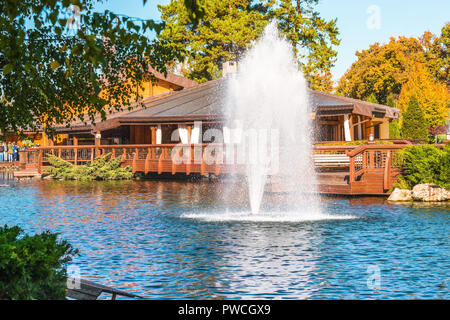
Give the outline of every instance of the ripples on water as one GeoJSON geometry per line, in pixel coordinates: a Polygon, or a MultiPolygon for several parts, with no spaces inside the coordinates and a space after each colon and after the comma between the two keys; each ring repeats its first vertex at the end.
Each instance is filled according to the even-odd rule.
{"type": "Polygon", "coordinates": [[[360,299],[430,298],[449,299],[449,205],[442,205],[433,207],[390,204],[379,198],[349,199],[323,198],[325,210],[333,219],[290,221],[239,219],[240,213],[248,210],[245,191],[236,189],[231,196],[232,202],[221,200],[223,192],[220,184],[179,182],[135,181],[86,183],[46,181],[0,181],[0,196],[0,224],[20,225],[29,233],[48,229],[59,232],[81,251],[74,263],[79,267],[84,278],[143,295],[151,299],[178,299],[183,298],[206,299],[236,298],[331,299],[351,298],[360,299]],[[381,281],[379,289],[369,289],[367,283],[369,266],[380,267],[381,281]],[[215,216],[204,216],[210,212],[215,216]]]}

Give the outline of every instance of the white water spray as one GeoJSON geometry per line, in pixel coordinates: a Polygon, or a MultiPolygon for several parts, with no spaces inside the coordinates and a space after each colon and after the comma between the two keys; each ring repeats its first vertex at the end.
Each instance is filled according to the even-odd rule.
{"type": "Polygon", "coordinates": [[[288,185],[292,192],[284,207],[295,207],[303,212],[308,211],[318,212],[318,202],[316,198],[316,191],[315,176],[311,161],[311,135],[312,131],[306,81],[294,60],[293,50],[289,42],[279,35],[276,23],[273,22],[267,26],[263,35],[239,63],[239,72],[228,80],[227,91],[227,115],[230,123],[240,121],[245,132],[252,132],[257,134],[248,134],[244,139],[248,156],[246,165],[251,209],[253,214],[257,214],[264,209],[260,208],[269,175],[275,177],[280,184],[288,185]],[[272,148],[277,152],[272,152],[272,157],[267,156],[272,148]],[[271,165],[273,173],[269,171],[271,165]],[[276,141],[277,145],[272,144],[276,141]]]}

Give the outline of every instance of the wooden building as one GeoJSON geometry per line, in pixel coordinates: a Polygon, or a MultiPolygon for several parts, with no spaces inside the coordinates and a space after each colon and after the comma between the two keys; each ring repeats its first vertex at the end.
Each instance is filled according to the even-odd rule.
{"type": "MultiPolygon", "coordinates": [[[[86,145],[93,145],[95,142],[95,135],[97,131],[92,131],[93,126],[87,126],[78,122],[74,122],[70,129],[61,126],[57,128],[57,135],[51,138],[42,131],[37,133],[29,132],[25,134],[33,141],[35,145],[45,146],[58,145],[71,145],[75,144],[86,145]]],[[[157,99],[161,98],[172,92],[178,92],[184,89],[192,88],[198,86],[197,82],[172,73],[163,74],[150,67],[149,73],[153,74],[154,79],[148,77],[142,86],[144,90],[139,92],[144,101],[149,101],[154,97],[157,99]]],[[[119,128],[114,133],[114,139],[103,139],[103,143],[113,143],[119,141],[129,143],[129,128],[119,128]]],[[[18,141],[17,135],[9,135],[8,141],[18,141]]],[[[114,117],[122,113],[118,113],[110,116],[114,117]]],[[[102,119],[98,118],[98,122],[102,119]]]]}
{"type": "MultiPolygon", "coordinates": [[[[202,84],[187,86],[182,90],[177,91],[173,90],[164,92],[157,95],[149,95],[142,100],[142,105],[136,105],[132,111],[125,111],[109,114],[104,122],[99,117],[94,125],[79,122],[73,123],[70,128],[62,127],[57,128],[58,134],[63,134],[67,137],[64,144],[71,145],[85,145],[89,144],[106,145],[141,144],[166,144],[180,141],[186,144],[201,142],[201,133],[212,127],[226,131],[224,127],[225,118],[223,112],[223,80],[219,79],[202,84]],[[179,139],[174,141],[171,134],[177,129],[179,139]]],[[[315,141],[343,141],[368,140],[371,133],[375,139],[389,139],[389,122],[398,118],[400,110],[381,105],[320,92],[308,90],[310,100],[312,105],[311,116],[314,120],[315,134],[315,141]]],[[[225,140],[228,135],[224,134],[225,140]]]]}

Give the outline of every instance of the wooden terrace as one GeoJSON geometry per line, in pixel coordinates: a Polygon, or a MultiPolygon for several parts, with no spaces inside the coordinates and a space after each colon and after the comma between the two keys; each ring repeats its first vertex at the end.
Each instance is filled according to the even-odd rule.
{"type": "MultiPolygon", "coordinates": [[[[231,159],[227,158],[227,149],[221,144],[192,144],[188,145],[174,144],[150,144],[148,145],[121,145],[57,146],[33,148],[22,153],[19,175],[24,172],[44,173],[44,169],[50,166],[46,156],[51,154],[76,165],[81,165],[92,162],[98,157],[110,153],[113,158],[121,156],[122,166],[131,166],[133,173],[161,175],[162,174],[171,175],[180,174],[188,176],[193,175],[219,175],[244,174],[246,165],[238,163],[235,152],[231,152],[235,158],[231,159]]],[[[350,195],[388,195],[401,169],[401,159],[398,152],[409,145],[405,141],[399,144],[379,145],[372,144],[364,145],[318,145],[314,147],[313,158],[320,193],[327,194],[350,195]]],[[[274,184],[272,188],[274,192],[283,191],[274,184]]]]}

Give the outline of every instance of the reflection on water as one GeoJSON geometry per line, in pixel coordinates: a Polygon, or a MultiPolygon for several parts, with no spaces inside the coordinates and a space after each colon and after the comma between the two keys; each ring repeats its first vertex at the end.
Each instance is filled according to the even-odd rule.
{"type": "Polygon", "coordinates": [[[12,180],[14,179],[13,170],[4,168],[0,168],[0,184],[4,184],[4,181],[8,180],[12,180]]]}
{"type": "MultiPolygon", "coordinates": [[[[240,298],[332,299],[345,298],[449,298],[449,263],[448,222],[449,206],[425,207],[391,204],[380,198],[337,199],[324,197],[322,201],[328,214],[353,217],[353,219],[285,222],[269,221],[236,221],[221,219],[210,221],[182,216],[206,213],[219,214],[249,211],[244,187],[234,189],[225,199],[221,184],[162,181],[130,181],[110,182],[0,181],[8,186],[0,187],[0,224],[19,224],[28,232],[36,232],[48,229],[59,232],[81,251],[75,262],[85,278],[140,294],[152,299],[198,298],[203,299],[240,298]],[[381,271],[381,288],[376,291],[367,287],[368,266],[378,266],[381,271]]],[[[269,197],[265,200],[270,204],[274,200],[269,197]]]]}

